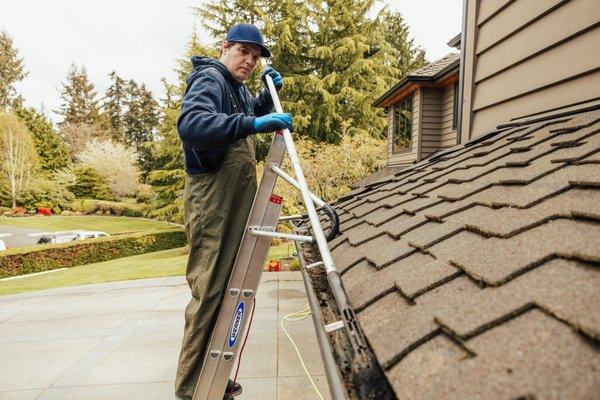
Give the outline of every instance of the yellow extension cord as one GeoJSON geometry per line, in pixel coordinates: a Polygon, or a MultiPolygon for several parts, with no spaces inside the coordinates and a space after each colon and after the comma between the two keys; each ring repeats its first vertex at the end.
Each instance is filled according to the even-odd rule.
{"type": "Polygon", "coordinates": [[[296,353],[307,376],[313,388],[317,394],[320,400],[324,400],[323,397],[317,388],[305,364],[297,347],[295,343],[287,331],[284,325],[284,321],[296,322],[304,319],[311,315],[311,311],[308,305],[305,309],[291,313],[283,317],[280,324],[284,332],[292,344],[296,353]]]}

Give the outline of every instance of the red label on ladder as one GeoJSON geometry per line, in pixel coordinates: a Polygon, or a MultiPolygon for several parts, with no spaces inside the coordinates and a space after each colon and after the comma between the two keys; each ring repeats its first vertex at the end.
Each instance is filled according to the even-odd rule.
{"type": "Polygon", "coordinates": [[[283,131],[282,130],[278,130],[277,132],[276,130],[276,135],[282,136],[283,135],[283,131]]]}
{"type": "Polygon", "coordinates": [[[273,194],[272,194],[269,199],[270,202],[277,204],[282,204],[283,200],[283,198],[277,195],[273,194]]]}

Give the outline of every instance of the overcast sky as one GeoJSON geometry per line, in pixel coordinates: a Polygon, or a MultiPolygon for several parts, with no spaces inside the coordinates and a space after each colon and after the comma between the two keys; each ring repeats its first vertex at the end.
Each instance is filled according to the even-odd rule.
{"type": "MultiPolygon", "coordinates": [[[[202,0],[21,0],[4,2],[0,16],[0,30],[5,30],[12,36],[30,74],[17,86],[29,106],[43,107],[55,122],[60,119],[50,110],[56,110],[60,103],[58,88],[64,80],[70,64],[85,65],[91,80],[99,94],[103,93],[109,84],[108,75],[113,69],[123,78],[145,83],[159,99],[163,94],[161,77],[173,82],[175,78],[173,70],[177,59],[184,54],[194,22],[192,7],[201,7],[202,0]]],[[[379,3],[402,13],[417,44],[426,49],[427,59],[431,61],[441,57],[453,50],[446,46],[446,42],[460,31],[462,0],[392,0],[379,3]]]]}

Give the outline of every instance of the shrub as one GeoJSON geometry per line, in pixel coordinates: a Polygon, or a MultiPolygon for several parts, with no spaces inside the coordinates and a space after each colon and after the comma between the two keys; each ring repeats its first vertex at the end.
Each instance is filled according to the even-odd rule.
{"type": "Polygon", "coordinates": [[[76,178],[76,183],[68,188],[74,193],[76,197],[83,198],[88,198],[104,200],[112,200],[113,196],[107,184],[106,179],[91,167],[80,167],[74,170],[76,178]]]}
{"type": "Polygon", "coordinates": [[[66,187],[50,179],[35,179],[30,188],[24,192],[19,201],[19,203],[28,209],[48,208],[52,209],[54,213],[59,213],[63,209],[68,209],[75,197],[66,187]]]}
{"type": "Polygon", "coordinates": [[[72,210],[84,214],[114,215],[119,216],[138,217],[143,216],[143,210],[140,205],[128,203],[88,199],[76,199],[71,206],[72,210]]]}
{"type": "Polygon", "coordinates": [[[298,259],[295,259],[291,261],[289,269],[291,271],[300,271],[301,269],[300,263],[298,259]]]}
{"type": "Polygon", "coordinates": [[[54,245],[41,245],[34,248],[8,250],[0,254],[0,278],[38,272],[99,262],[180,247],[186,245],[186,236],[184,231],[180,229],[171,229],[146,233],[142,233],[87,240],[54,245]]]}
{"type": "Polygon", "coordinates": [[[139,203],[147,203],[153,200],[154,200],[155,196],[156,196],[154,191],[151,185],[145,184],[140,184],[135,195],[136,198],[139,203]]]}
{"type": "Polygon", "coordinates": [[[23,207],[14,207],[11,211],[11,215],[25,215],[27,212],[27,210],[23,207]]]}

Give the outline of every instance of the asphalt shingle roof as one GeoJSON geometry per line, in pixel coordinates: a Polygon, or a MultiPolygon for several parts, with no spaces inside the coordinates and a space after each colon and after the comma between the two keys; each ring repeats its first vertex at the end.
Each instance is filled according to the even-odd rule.
{"type": "Polygon", "coordinates": [[[416,70],[415,70],[408,74],[408,77],[418,76],[421,77],[435,77],[439,73],[451,65],[459,62],[460,54],[451,53],[447,55],[416,70]]]}
{"type": "Polygon", "coordinates": [[[449,54],[435,61],[429,63],[409,73],[399,82],[387,91],[381,96],[373,102],[373,106],[378,106],[386,99],[402,87],[410,82],[428,82],[435,81],[447,72],[451,71],[455,68],[458,68],[460,60],[460,54],[450,53],[449,54]]]}
{"type": "Polygon", "coordinates": [[[600,110],[550,120],[509,127],[442,152],[429,159],[349,193],[335,205],[340,217],[342,234],[330,243],[332,254],[365,335],[398,398],[425,399],[504,398],[595,398],[600,392],[600,166],[600,110]]]}

